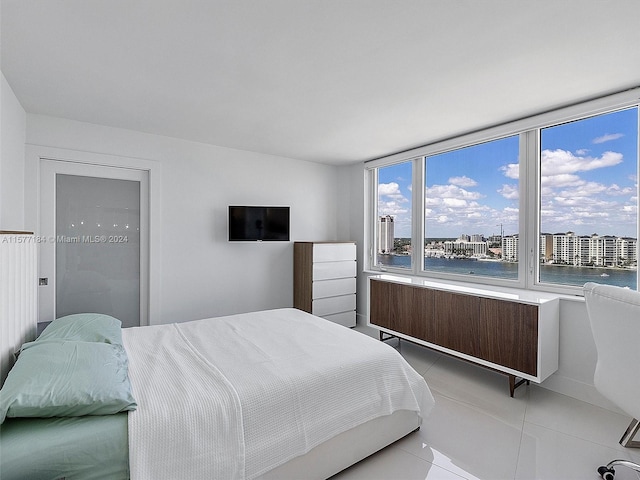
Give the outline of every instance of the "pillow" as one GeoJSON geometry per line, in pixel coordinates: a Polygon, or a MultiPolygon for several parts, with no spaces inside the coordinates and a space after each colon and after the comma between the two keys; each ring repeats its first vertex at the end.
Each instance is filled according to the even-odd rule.
{"type": "Polygon", "coordinates": [[[108,315],[92,313],[82,313],[61,317],[51,322],[44,330],[35,342],[67,340],[89,342],[97,342],[122,345],[121,321],[108,315]]]}
{"type": "Polygon", "coordinates": [[[104,343],[69,341],[71,342],[34,342],[24,345],[15,365],[11,370],[0,392],[0,424],[7,417],[62,417],[92,415],[107,415],[135,409],[137,405],[133,397],[128,376],[128,359],[123,346],[104,343]]]}

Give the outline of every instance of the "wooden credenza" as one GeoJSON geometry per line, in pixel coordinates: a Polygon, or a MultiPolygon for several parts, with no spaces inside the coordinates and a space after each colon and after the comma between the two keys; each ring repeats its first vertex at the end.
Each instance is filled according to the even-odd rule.
{"type": "Polygon", "coordinates": [[[352,242],[294,242],[294,307],[348,327],[353,327],[356,323],[356,244],[352,242]]]}
{"type": "Polygon", "coordinates": [[[412,341],[502,372],[509,375],[512,396],[516,377],[540,383],[558,369],[559,299],[553,295],[516,289],[494,289],[389,275],[377,275],[369,278],[369,311],[368,324],[382,332],[412,341]]]}

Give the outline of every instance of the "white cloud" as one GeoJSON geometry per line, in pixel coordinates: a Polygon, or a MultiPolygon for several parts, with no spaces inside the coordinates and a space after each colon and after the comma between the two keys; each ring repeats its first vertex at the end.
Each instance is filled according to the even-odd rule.
{"type": "Polygon", "coordinates": [[[560,149],[555,150],[543,150],[541,156],[541,175],[548,176],[562,174],[573,174],[583,171],[588,171],[600,168],[614,166],[622,162],[623,158],[621,153],[608,151],[603,153],[601,157],[597,158],[576,156],[571,152],[560,149]]]}
{"type": "MultiPolygon", "coordinates": [[[[442,203],[442,199],[440,198],[436,198],[427,196],[426,198],[425,196],[425,206],[428,207],[437,207],[441,205],[442,203]]],[[[431,209],[429,209],[429,211],[434,211],[431,209]]]]}
{"type": "Polygon", "coordinates": [[[600,183],[594,182],[581,182],[572,188],[566,189],[559,194],[564,197],[573,197],[583,199],[585,197],[589,198],[595,195],[605,192],[610,188],[605,185],[600,183]]]}
{"type": "Polygon", "coordinates": [[[541,178],[541,187],[557,187],[576,186],[581,185],[585,183],[579,176],[571,174],[559,174],[555,175],[543,175],[541,178]]]}
{"type": "Polygon", "coordinates": [[[511,200],[517,200],[519,197],[519,189],[517,185],[514,185],[504,184],[501,189],[498,190],[498,194],[499,193],[505,198],[511,200]]]}
{"type": "Polygon", "coordinates": [[[581,205],[582,203],[582,199],[573,197],[559,196],[558,196],[553,199],[555,203],[561,206],[566,206],[581,205]]]}
{"type": "Polygon", "coordinates": [[[399,217],[410,212],[410,210],[405,207],[398,204],[398,203],[392,201],[390,202],[379,202],[378,207],[378,213],[383,216],[390,215],[396,217],[397,222],[399,217]]]}
{"type": "MultiPolygon", "coordinates": [[[[449,177],[447,185],[433,185],[425,189],[425,217],[428,235],[437,236],[448,236],[457,235],[462,232],[490,234],[499,232],[497,225],[503,224],[506,232],[517,233],[517,226],[519,218],[518,209],[508,210],[500,210],[488,205],[483,200],[487,195],[473,189],[479,183],[475,180],[466,176],[449,177]]],[[[504,185],[500,192],[509,197],[516,195],[517,202],[518,185],[504,185]]]]}
{"type": "Polygon", "coordinates": [[[402,216],[411,212],[409,208],[410,200],[401,193],[399,185],[395,182],[385,184],[381,183],[378,187],[378,211],[380,215],[390,215],[396,217],[396,222],[402,221],[402,216]]]}
{"type": "Polygon", "coordinates": [[[620,196],[631,195],[635,193],[636,189],[634,188],[629,187],[623,188],[619,187],[617,184],[613,184],[606,189],[606,194],[612,196],[620,196]]]}
{"type": "MultiPolygon", "coordinates": [[[[611,187],[593,182],[585,183],[584,189],[569,189],[550,196],[541,197],[541,230],[547,232],[559,232],[574,228],[579,226],[582,233],[617,233],[611,230],[612,225],[631,225],[635,223],[635,213],[617,201],[607,200],[611,197],[606,193],[611,187]],[[602,231],[606,224],[606,231],[602,231]]],[[[636,207],[631,204],[631,210],[636,207]]]]}
{"type": "MultiPolygon", "coordinates": [[[[552,150],[542,150],[541,157],[541,186],[563,186],[579,184],[581,180],[575,173],[614,166],[622,162],[624,156],[620,153],[608,151],[603,153],[601,157],[596,158],[584,156],[588,151],[584,149],[577,150],[575,156],[572,152],[560,149],[552,150]]],[[[501,167],[501,170],[507,178],[515,179],[519,179],[519,164],[512,163],[501,167]]]]}
{"type": "Polygon", "coordinates": [[[455,185],[462,187],[472,187],[477,185],[476,181],[466,176],[461,176],[457,177],[452,177],[448,180],[450,184],[455,185]]]}
{"type": "Polygon", "coordinates": [[[461,198],[469,200],[475,200],[485,197],[481,193],[470,191],[455,185],[434,185],[426,189],[426,199],[455,198],[461,198]]]}
{"type": "Polygon", "coordinates": [[[465,208],[468,206],[468,202],[466,200],[457,198],[445,198],[443,199],[443,203],[446,207],[453,208],[465,208]]]}
{"type": "Polygon", "coordinates": [[[394,217],[397,224],[404,222],[406,217],[410,214],[409,199],[402,194],[398,183],[394,182],[391,182],[386,184],[382,183],[378,185],[378,211],[379,215],[390,215],[394,217]]]}
{"type": "Polygon", "coordinates": [[[408,199],[401,193],[400,189],[399,184],[395,182],[392,182],[387,184],[381,183],[378,187],[378,193],[379,197],[387,197],[395,199],[397,201],[408,202],[408,199]]]}
{"type": "Polygon", "coordinates": [[[505,176],[512,179],[518,179],[519,177],[519,164],[509,164],[505,166],[503,166],[500,168],[504,173],[505,176]]]}
{"type": "MultiPolygon", "coordinates": [[[[576,150],[575,154],[561,149],[555,150],[543,150],[541,158],[541,230],[548,232],[560,232],[571,228],[578,229],[582,232],[600,232],[606,224],[607,233],[617,233],[611,230],[614,225],[633,225],[636,221],[633,213],[624,208],[624,204],[635,203],[631,197],[637,189],[624,185],[603,183],[595,181],[588,181],[580,177],[580,173],[614,166],[623,162],[623,154],[616,152],[608,151],[597,157],[590,157],[586,149],[576,150]],[[615,196],[622,200],[614,200],[615,196]]],[[[614,135],[609,135],[597,138],[599,143],[621,137],[614,135]]],[[[599,179],[603,180],[607,177],[602,175],[599,179]]]]}
{"type": "Polygon", "coordinates": [[[410,232],[411,228],[411,203],[409,198],[403,194],[400,185],[396,182],[380,183],[378,186],[378,214],[382,216],[389,215],[393,217],[396,227],[396,233],[406,236],[406,232],[410,232]]]}
{"type": "Polygon", "coordinates": [[[600,137],[598,137],[592,140],[593,145],[594,144],[599,144],[618,139],[623,137],[625,135],[621,133],[616,133],[614,134],[606,134],[600,137]]]}

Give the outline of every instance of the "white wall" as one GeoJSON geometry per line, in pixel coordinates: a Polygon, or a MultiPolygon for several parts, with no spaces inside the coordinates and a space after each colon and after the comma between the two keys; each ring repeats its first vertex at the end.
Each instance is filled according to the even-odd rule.
{"type": "MultiPolygon", "coordinates": [[[[134,165],[137,158],[155,162],[161,171],[161,203],[150,207],[162,209],[157,234],[162,238],[150,239],[161,245],[161,278],[151,279],[160,283],[158,300],[163,306],[151,323],[167,323],[269,308],[290,307],[293,302],[293,246],[292,242],[227,243],[227,205],[232,204],[291,205],[291,240],[344,240],[337,235],[337,216],[338,171],[337,167],[207,145],[137,132],[30,114],[27,118],[27,144],[50,148],[113,155],[130,159],[134,165]]],[[[37,221],[27,208],[27,225],[37,230],[37,221]]],[[[31,173],[26,182],[36,182],[31,173]]]]}
{"type": "Polygon", "coordinates": [[[365,179],[363,163],[339,167],[339,189],[340,195],[339,199],[338,230],[340,238],[348,239],[357,243],[357,263],[358,267],[357,292],[357,322],[360,326],[365,324],[368,307],[366,291],[367,287],[367,275],[363,274],[364,260],[364,225],[365,179]]]}
{"type": "Polygon", "coordinates": [[[26,125],[26,114],[4,76],[0,73],[1,78],[0,91],[0,230],[24,230],[24,160],[26,125]]]}

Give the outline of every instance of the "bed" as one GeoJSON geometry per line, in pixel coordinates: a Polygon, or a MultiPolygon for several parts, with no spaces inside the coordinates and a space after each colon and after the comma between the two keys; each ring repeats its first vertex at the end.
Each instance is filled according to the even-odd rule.
{"type": "MultiPolygon", "coordinates": [[[[178,478],[269,479],[327,478],[419,428],[435,402],[425,382],[392,347],[367,336],[296,309],[279,309],[165,325],[118,329],[117,320],[101,315],[82,315],[55,320],[36,341],[25,345],[0,394],[0,418],[6,416],[0,437],[0,477],[4,480],[15,478],[168,479],[178,478]],[[111,366],[111,371],[85,377],[108,378],[109,382],[88,378],[97,384],[79,390],[99,390],[106,384],[116,384],[117,402],[77,399],[65,400],[74,405],[51,412],[48,405],[37,405],[30,411],[19,404],[25,388],[17,380],[22,374],[13,372],[23,362],[31,373],[35,370],[28,357],[37,349],[54,351],[86,348],[94,349],[115,351],[117,359],[111,362],[98,355],[95,364],[111,366]],[[94,333],[93,325],[111,321],[109,329],[94,333]]],[[[69,379],[53,384],[68,389],[69,379]]],[[[77,362],[73,364],[91,365],[92,360],[77,362]]],[[[101,390],[94,396],[104,399],[101,390]]]]}

